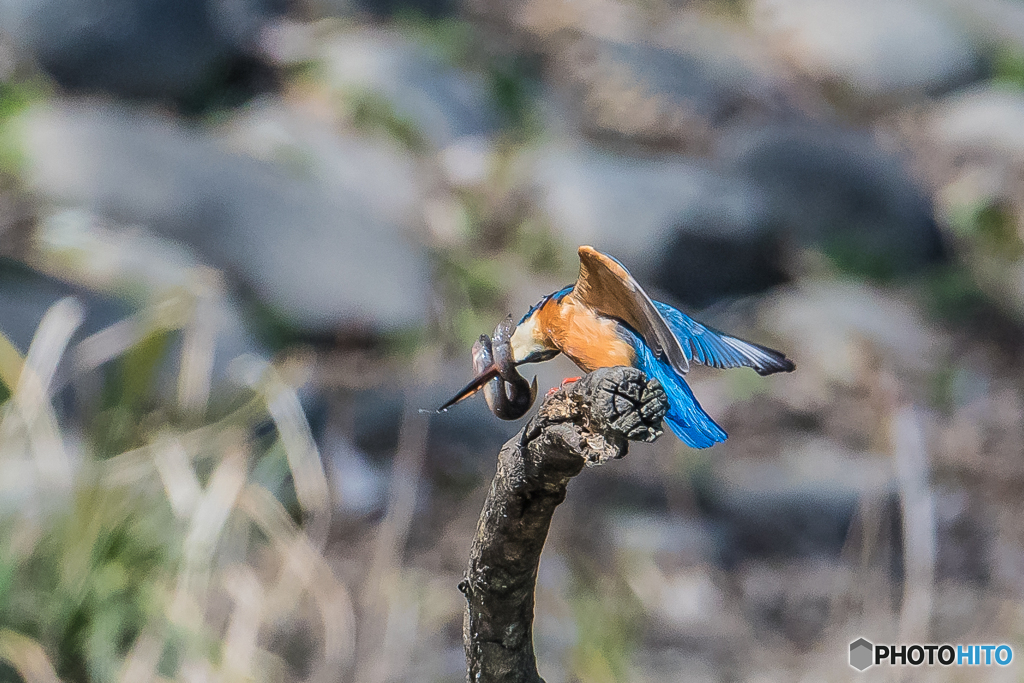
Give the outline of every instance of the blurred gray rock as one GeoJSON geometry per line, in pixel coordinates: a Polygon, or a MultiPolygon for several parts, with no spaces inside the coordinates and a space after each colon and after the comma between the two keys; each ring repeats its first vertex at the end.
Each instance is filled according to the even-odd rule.
{"type": "Polygon", "coordinates": [[[842,264],[869,275],[890,276],[911,272],[943,257],[944,249],[928,197],[915,185],[902,158],[881,148],[868,133],[833,127],[794,124],[761,127],[733,135],[722,147],[722,165],[760,189],[771,204],[771,211],[803,244],[820,245],[842,264]]]}
{"type": "Polygon", "coordinates": [[[305,0],[303,7],[309,15],[316,17],[350,17],[367,14],[375,18],[383,18],[409,16],[418,16],[434,19],[448,17],[458,10],[460,3],[456,0],[305,0]]]}
{"type": "Polygon", "coordinates": [[[674,155],[646,159],[622,155],[582,142],[576,144],[549,145],[540,150],[527,172],[537,185],[540,204],[565,240],[574,244],[590,244],[638,267],[651,267],[655,250],[667,237],[673,223],[681,213],[705,197],[718,197],[721,208],[727,209],[749,199],[749,192],[716,176],[698,162],[674,155]]]}
{"type": "Polygon", "coordinates": [[[257,55],[260,32],[271,18],[284,10],[284,0],[76,0],[70,3],[57,0],[0,0],[0,27],[17,39],[61,85],[74,89],[109,92],[124,97],[189,100],[202,97],[240,75],[240,70],[257,55]]]}
{"type": "Polygon", "coordinates": [[[483,75],[458,68],[424,44],[392,30],[367,30],[340,32],[324,46],[322,55],[326,70],[326,80],[351,98],[369,95],[383,98],[393,109],[395,115],[411,123],[416,132],[436,148],[443,148],[460,137],[488,134],[497,130],[499,119],[488,82],[483,75]]]}
{"type": "Polygon", "coordinates": [[[863,375],[863,348],[869,348],[871,354],[887,367],[896,369],[901,376],[927,376],[943,365],[949,346],[949,340],[924,318],[915,304],[884,289],[853,280],[807,282],[780,292],[768,305],[761,318],[774,337],[783,341],[787,353],[799,360],[801,372],[793,374],[794,394],[799,392],[798,387],[805,381],[821,387],[848,385],[854,387],[863,375]]]}
{"type": "Polygon", "coordinates": [[[577,113],[584,131],[592,135],[619,137],[643,143],[669,146],[693,152],[707,152],[712,146],[715,129],[738,118],[786,113],[790,108],[783,79],[765,71],[752,70],[732,51],[705,40],[696,46],[690,31],[662,32],[662,45],[644,41],[623,42],[590,38],[579,39],[557,53],[556,63],[560,79],[570,87],[567,102],[577,113]]]}
{"type": "Polygon", "coordinates": [[[953,16],[959,20],[971,34],[976,43],[987,45],[1007,44],[1019,51],[1024,48],[1024,5],[1015,0],[971,0],[967,2],[960,0],[943,0],[940,4],[953,16]]]}
{"type": "Polygon", "coordinates": [[[735,207],[733,211],[716,211],[710,206],[697,206],[680,216],[675,223],[674,230],[657,251],[658,259],[652,276],[654,284],[691,306],[706,307],[720,300],[755,294],[785,282],[789,279],[785,267],[784,226],[768,212],[742,211],[743,207],[735,207]]]}
{"type": "Polygon", "coordinates": [[[860,502],[855,493],[827,491],[737,492],[715,489],[708,492],[697,491],[702,512],[709,516],[716,529],[719,560],[727,567],[734,567],[751,558],[793,558],[838,557],[848,534],[850,524],[860,502]]]}
{"type": "Polygon", "coordinates": [[[355,6],[360,9],[378,17],[386,17],[408,13],[419,15],[434,19],[452,15],[458,8],[460,4],[457,0],[354,0],[355,6]]]}
{"type": "MultiPolygon", "coordinates": [[[[716,461],[713,476],[697,479],[696,492],[700,506],[717,528],[721,560],[729,566],[749,558],[838,557],[847,539],[850,524],[863,500],[886,501],[896,493],[889,459],[874,453],[856,452],[830,440],[812,436],[804,436],[792,440],[776,458],[744,458],[742,454],[716,461]]],[[[739,425],[730,436],[745,439],[751,425],[739,425]]]]}
{"type": "MultiPolygon", "coordinates": [[[[206,263],[226,270],[287,324],[313,334],[328,334],[353,325],[378,330],[413,327],[423,322],[429,288],[426,255],[410,236],[417,217],[419,187],[411,161],[389,147],[359,138],[340,136],[330,126],[279,111],[256,117],[276,143],[277,161],[228,152],[226,139],[145,112],[79,103],[29,111],[20,121],[30,186],[50,201],[84,207],[123,222],[139,224],[193,247],[206,263]]],[[[231,140],[236,147],[259,136],[260,127],[253,121],[239,124],[231,140]]]]}
{"type": "Polygon", "coordinates": [[[980,85],[953,94],[938,101],[928,116],[925,125],[928,144],[946,158],[972,159],[976,161],[1024,163],[1024,94],[1019,89],[1006,86],[980,85]]]}
{"type": "Polygon", "coordinates": [[[888,98],[941,90],[966,82],[978,74],[979,58],[968,37],[944,12],[939,4],[909,0],[754,0],[750,14],[754,27],[768,36],[777,50],[816,80],[849,88],[857,95],[870,98],[888,98]]]}
{"type": "Polygon", "coordinates": [[[582,142],[576,145],[550,146],[541,151],[529,171],[537,186],[541,206],[564,241],[572,245],[589,244],[620,258],[638,278],[648,281],[687,303],[702,306],[720,298],[752,293],[782,281],[778,225],[771,205],[753,183],[717,173],[698,161],[675,155],[640,158],[620,155],[582,142]]]}
{"type": "Polygon", "coordinates": [[[645,278],[690,305],[707,306],[720,298],[752,294],[785,281],[785,244],[789,241],[822,248],[845,267],[872,276],[888,277],[916,271],[944,257],[944,248],[927,196],[914,184],[901,157],[883,149],[866,133],[841,128],[793,124],[733,130],[720,144],[721,155],[716,166],[679,155],[625,156],[582,141],[548,146],[537,152],[527,173],[537,188],[539,204],[566,244],[591,244],[618,256],[638,277],[645,278]]]}
{"type": "Polygon", "coordinates": [[[1024,246],[1019,227],[1024,216],[1024,199],[1019,180],[1024,169],[1024,95],[1016,88],[1004,85],[979,85],[940,99],[916,122],[918,126],[908,136],[931,176],[930,180],[936,187],[936,210],[944,227],[948,230],[959,260],[968,267],[976,284],[1004,309],[1019,319],[1024,315],[1024,246]]]}

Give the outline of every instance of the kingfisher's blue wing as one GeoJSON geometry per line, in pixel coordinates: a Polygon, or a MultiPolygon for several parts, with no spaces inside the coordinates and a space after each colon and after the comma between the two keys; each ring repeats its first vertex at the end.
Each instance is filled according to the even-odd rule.
{"type": "Polygon", "coordinates": [[[705,448],[726,440],[727,436],[724,431],[701,407],[681,374],[666,362],[658,359],[641,337],[623,326],[619,332],[633,347],[637,354],[636,365],[649,378],[656,378],[661,384],[669,401],[669,409],[664,419],[674,433],[687,445],[694,448],[705,448]]]}
{"type": "Polygon", "coordinates": [[[655,306],[681,344],[687,359],[715,368],[751,367],[761,375],[767,375],[777,372],[789,372],[795,369],[795,365],[781,352],[716,331],[698,322],[670,305],[655,301],[655,306]]]}

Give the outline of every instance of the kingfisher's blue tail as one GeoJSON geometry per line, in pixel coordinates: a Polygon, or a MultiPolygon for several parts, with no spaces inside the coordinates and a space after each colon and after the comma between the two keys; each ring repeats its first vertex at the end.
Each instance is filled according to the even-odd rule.
{"type": "Polygon", "coordinates": [[[657,378],[662,385],[669,400],[670,408],[665,418],[672,431],[687,445],[694,448],[706,448],[727,439],[727,434],[703,410],[683,378],[666,363],[659,360],[640,338],[630,330],[623,328],[622,331],[637,353],[636,366],[650,378],[657,378]]]}

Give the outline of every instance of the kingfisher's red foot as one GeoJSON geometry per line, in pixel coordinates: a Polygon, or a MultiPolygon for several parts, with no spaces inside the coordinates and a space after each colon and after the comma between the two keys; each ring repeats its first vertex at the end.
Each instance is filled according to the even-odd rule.
{"type": "Polygon", "coordinates": [[[549,397],[560,389],[565,388],[569,384],[576,382],[582,378],[580,377],[572,377],[563,379],[558,387],[551,387],[546,394],[545,398],[549,397]]]}

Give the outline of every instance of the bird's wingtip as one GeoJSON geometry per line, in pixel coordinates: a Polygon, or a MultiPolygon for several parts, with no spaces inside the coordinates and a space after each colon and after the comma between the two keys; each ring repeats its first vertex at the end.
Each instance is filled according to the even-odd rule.
{"type": "Polygon", "coordinates": [[[791,360],[780,354],[779,357],[775,358],[773,363],[769,365],[760,367],[755,367],[755,371],[761,376],[765,376],[781,372],[789,373],[794,371],[796,367],[795,363],[791,360]]]}

